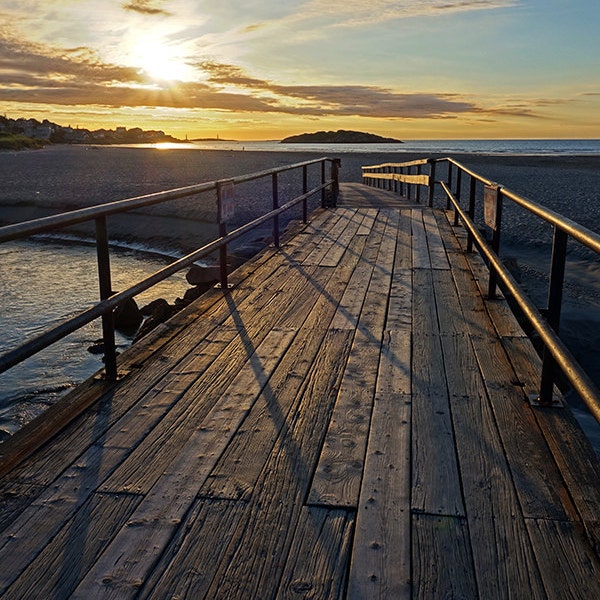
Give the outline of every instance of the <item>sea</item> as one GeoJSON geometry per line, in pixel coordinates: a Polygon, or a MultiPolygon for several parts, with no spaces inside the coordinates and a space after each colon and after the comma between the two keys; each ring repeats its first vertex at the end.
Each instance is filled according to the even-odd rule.
{"type": "MultiPolygon", "coordinates": [[[[425,157],[432,154],[472,156],[557,157],[600,157],[600,140],[425,140],[407,141],[401,144],[374,144],[362,145],[282,144],[276,141],[243,142],[222,140],[209,140],[175,144],[131,145],[114,147],[62,146],[23,152],[0,152],[0,206],[18,206],[20,220],[27,217],[27,209],[47,205],[66,210],[76,205],[89,205],[249,172],[239,168],[242,163],[227,162],[226,154],[205,151],[262,152],[269,161],[272,153],[283,153],[282,164],[296,162],[293,153],[317,153],[328,156],[361,154],[388,155],[411,153],[425,157]]],[[[0,292],[3,306],[0,312],[0,354],[60,321],[85,309],[98,300],[95,247],[87,237],[62,234],[0,244],[0,292]]],[[[101,357],[87,351],[101,336],[100,323],[91,324],[0,376],[0,441],[7,438],[63,395],[102,367],[101,357]]],[[[599,342],[600,272],[597,259],[576,256],[573,261],[575,273],[567,284],[566,318],[572,322],[574,338],[586,339],[579,354],[584,359],[599,342]],[[589,317],[589,306],[593,306],[595,330],[592,334],[580,314],[589,317]]],[[[177,249],[165,247],[150,237],[145,243],[127,242],[113,246],[111,255],[114,289],[121,289],[152,274],[183,253],[177,249]]],[[[585,195],[587,207],[583,213],[580,202],[564,205],[566,212],[570,205],[586,226],[598,231],[600,208],[600,180],[598,173],[588,173],[584,192],[565,188],[564,193],[580,199],[585,195]]],[[[184,294],[187,284],[182,272],[135,299],[140,306],[158,297],[172,302],[184,294]]],[[[533,282],[538,275],[536,239],[532,234],[528,244],[519,244],[525,255],[529,254],[533,282]]],[[[600,435],[583,410],[583,421],[590,425],[589,435],[600,454],[600,435]]],[[[131,337],[118,334],[118,351],[130,346],[131,337]]],[[[545,178],[541,171],[535,184],[544,190],[545,178]]],[[[268,166],[257,163],[259,170],[268,166]]],[[[257,162],[249,157],[249,165],[257,162]]]]}
{"type": "MultiPolygon", "coordinates": [[[[401,143],[371,144],[339,144],[283,143],[279,141],[241,141],[216,139],[218,140],[199,140],[183,144],[155,144],[154,147],[165,148],[182,148],[206,150],[217,150],[277,152],[322,152],[327,149],[327,154],[334,153],[383,153],[387,154],[402,153],[421,153],[425,156],[432,154],[470,154],[531,156],[600,155],[600,139],[516,139],[476,140],[408,140],[401,143]]],[[[148,147],[144,143],[131,147],[148,147]]]]}

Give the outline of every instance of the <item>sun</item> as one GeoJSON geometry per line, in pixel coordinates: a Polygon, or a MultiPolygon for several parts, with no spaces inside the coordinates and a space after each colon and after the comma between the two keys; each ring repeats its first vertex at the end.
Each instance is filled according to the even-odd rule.
{"type": "Polygon", "coordinates": [[[131,62],[153,80],[174,81],[190,81],[193,77],[193,69],[187,62],[182,48],[177,45],[153,36],[142,36],[135,41],[131,53],[131,62]]]}

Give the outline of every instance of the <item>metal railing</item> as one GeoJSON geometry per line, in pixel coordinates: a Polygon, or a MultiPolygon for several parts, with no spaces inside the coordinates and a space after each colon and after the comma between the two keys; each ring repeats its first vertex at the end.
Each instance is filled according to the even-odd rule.
{"type": "Polygon", "coordinates": [[[322,207],[327,205],[327,188],[334,205],[339,190],[338,171],[340,163],[338,159],[325,157],[227,179],[213,181],[90,207],[12,225],[0,227],[0,243],[20,239],[94,220],[97,255],[100,302],[12,349],[0,355],[0,374],[98,318],[102,318],[105,370],[105,378],[112,381],[118,378],[113,311],[121,304],[219,249],[220,261],[221,288],[225,293],[228,289],[227,274],[227,245],[267,221],[272,220],[274,245],[279,247],[279,216],[299,204],[303,205],[303,222],[307,221],[308,199],[320,192],[322,207]],[[211,242],[179,259],[143,280],[118,293],[112,292],[109,243],[107,217],[113,215],[212,191],[216,192],[219,237],[211,242]],[[231,220],[235,207],[235,201],[232,192],[236,185],[263,178],[271,178],[272,210],[228,233],[227,222],[231,220]],[[279,206],[278,174],[296,169],[302,169],[302,194],[279,206]],[[320,165],[320,184],[308,190],[308,168],[312,165],[320,165]],[[326,163],[331,165],[330,179],[326,178],[326,163]]]}
{"type": "Polygon", "coordinates": [[[489,269],[488,296],[494,299],[498,282],[512,296],[522,314],[539,336],[543,344],[542,370],[538,401],[541,406],[553,405],[553,390],[559,368],[600,424],[600,391],[566,346],[559,335],[561,310],[567,252],[567,241],[571,238],[600,256],[600,235],[549,209],[483,177],[451,158],[417,160],[405,163],[389,163],[363,167],[363,179],[365,183],[390,190],[420,201],[422,187],[428,191],[428,205],[433,208],[436,184],[440,187],[447,201],[446,208],[454,210],[454,226],[461,222],[468,232],[467,251],[471,253],[474,244],[487,262],[489,269]],[[547,305],[542,314],[501,260],[499,255],[502,227],[502,208],[507,199],[554,227],[547,305]],[[484,216],[484,221],[492,233],[491,242],[484,237],[475,222],[476,211],[484,216]],[[446,180],[436,180],[436,171],[440,173],[439,164],[445,167],[446,180]],[[468,206],[462,207],[463,191],[468,191],[468,206]]]}

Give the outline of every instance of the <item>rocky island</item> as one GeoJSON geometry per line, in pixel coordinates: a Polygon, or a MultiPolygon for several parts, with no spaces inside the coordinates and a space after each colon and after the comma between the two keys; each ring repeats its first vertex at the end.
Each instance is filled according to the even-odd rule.
{"type": "Polygon", "coordinates": [[[390,143],[402,143],[402,141],[397,139],[384,137],[374,134],[348,130],[340,130],[336,131],[321,131],[313,133],[305,133],[287,137],[279,143],[324,143],[329,144],[333,143],[344,144],[390,143]]]}

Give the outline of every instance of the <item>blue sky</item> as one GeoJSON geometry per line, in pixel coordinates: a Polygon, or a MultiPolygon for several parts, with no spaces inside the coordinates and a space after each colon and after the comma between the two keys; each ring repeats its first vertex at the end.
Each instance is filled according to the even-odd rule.
{"type": "Polygon", "coordinates": [[[174,135],[195,137],[216,136],[243,139],[276,139],[296,133],[326,129],[355,129],[403,139],[600,137],[600,37],[596,31],[600,21],[600,3],[596,0],[369,0],[293,0],[236,2],[229,0],[45,0],[0,0],[0,111],[12,117],[31,116],[89,128],[124,126],[162,129],[174,135]]]}

